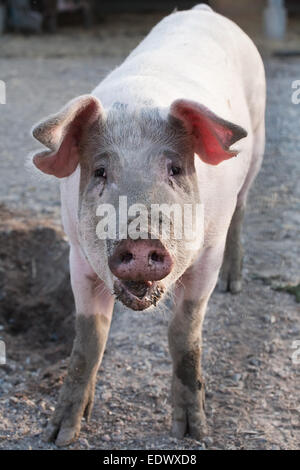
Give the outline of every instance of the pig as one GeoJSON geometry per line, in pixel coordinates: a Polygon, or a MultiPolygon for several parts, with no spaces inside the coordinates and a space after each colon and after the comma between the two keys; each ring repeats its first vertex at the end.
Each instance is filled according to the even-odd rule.
{"type": "MultiPolygon", "coordinates": [[[[179,439],[188,434],[199,441],[207,431],[204,407],[205,387],[201,366],[201,331],[207,304],[219,278],[220,289],[236,295],[242,288],[241,272],[242,264],[241,228],[249,189],[259,170],[264,153],[266,88],[264,68],[260,55],[250,38],[235,24],[201,3],[190,10],[172,13],[155,26],[148,35],[117,69],[112,71],[91,93],[73,99],[56,114],[48,117],[34,127],[33,136],[47,148],[33,155],[33,163],[40,171],[61,179],[61,201],[63,225],[70,244],[70,272],[76,310],[76,333],[66,378],[61,390],[55,412],[46,429],[46,439],[64,447],[78,437],[83,416],[88,420],[92,410],[97,372],[101,363],[109,331],[115,300],[134,310],[145,311],[152,308],[171,292],[174,300],[168,330],[168,341],[173,364],[172,381],[172,434],[179,439]],[[162,237],[163,231],[153,230],[148,218],[140,237],[134,238],[123,232],[101,238],[97,234],[99,208],[109,204],[118,211],[121,197],[126,197],[128,207],[142,204],[145,208],[165,204],[169,207],[199,206],[203,208],[202,224],[196,233],[196,242],[189,244],[185,238],[174,236],[174,217],[169,214],[170,229],[169,237],[162,237]]],[[[127,229],[134,219],[127,211],[124,222],[127,229]]],[[[195,223],[196,216],[192,215],[190,222],[195,223]]],[[[158,230],[164,218],[159,217],[158,230]]]]}

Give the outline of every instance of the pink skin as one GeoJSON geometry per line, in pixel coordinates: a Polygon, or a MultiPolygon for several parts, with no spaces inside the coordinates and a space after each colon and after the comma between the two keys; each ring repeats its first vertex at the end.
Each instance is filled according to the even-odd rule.
{"type": "MultiPolygon", "coordinates": [[[[175,289],[176,303],[180,304],[185,299],[187,299],[195,302],[200,299],[209,298],[217,282],[220,268],[222,264],[226,237],[222,237],[217,241],[216,239],[216,245],[212,247],[208,247],[204,249],[200,257],[192,267],[188,269],[177,284],[175,289]]],[[[230,217],[228,220],[228,227],[230,222],[230,217]]]]}
{"type": "Polygon", "coordinates": [[[128,239],[122,241],[115,250],[112,257],[109,260],[109,266],[112,272],[117,278],[122,279],[136,281],[155,281],[163,279],[171,272],[173,264],[171,257],[167,251],[158,240],[135,240],[128,239]]]}
{"type": "Polygon", "coordinates": [[[94,272],[83,256],[81,249],[79,245],[71,245],[70,256],[70,262],[71,284],[74,295],[77,314],[82,314],[86,316],[95,315],[103,315],[110,320],[113,312],[114,302],[114,298],[105,285],[94,272]]]}
{"type": "Polygon", "coordinates": [[[243,129],[236,125],[227,123],[221,119],[217,118],[211,111],[201,104],[185,100],[176,100],[171,107],[171,113],[179,119],[183,120],[193,136],[195,151],[205,163],[212,165],[216,165],[237,155],[238,151],[229,150],[230,146],[239,139],[246,137],[247,133],[243,129]]]}
{"type": "Polygon", "coordinates": [[[85,95],[77,99],[72,100],[66,108],[61,111],[64,117],[65,123],[68,127],[68,132],[65,136],[59,119],[57,123],[57,115],[50,116],[47,121],[35,127],[33,131],[33,136],[39,140],[42,138],[44,143],[50,150],[37,153],[33,158],[34,164],[43,172],[50,175],[54,175],[59,178],[63,178],[72,174],[76,169],[79,159],[78,148],[80,140],[82,136],[83,128],[82,123],[84,122],[86,126],[92,124],[99,115],[101,111],[101,106],[98,100],[92,99],[89,95],[85,95]]]}

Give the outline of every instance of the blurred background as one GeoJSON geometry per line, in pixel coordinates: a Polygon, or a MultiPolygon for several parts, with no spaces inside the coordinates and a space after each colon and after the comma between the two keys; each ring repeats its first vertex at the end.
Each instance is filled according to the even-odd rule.
{"type": "MultiPolygon", "coordinates": [[[[267,141],[264,164],[250,195],[244,233],[245,250],[243,291],[238,297],[214,292],[204,326],[204,369],[207,392],[206,404],[210,435],[200,443],[186,439],[182,442],[169,437],[170,413],[169,391],[171,368],[167,342],[168,307],[143,314],[116,307],[110,337],[97,384],[95,409],[90,424],[84,424],[80,440],[70,448],[79,449],[103,448],[112,449],[149,448],[164,449],[297,449],[300,441],[299,366],[292,359],[295,342],[300,340],[299,310],[300,166],[300,105],[292,97],[300,81],[300,2],[296,0],[212,0],[207,2],[212,8],[234,20],[252,37],[263,57],[268,80],[267,141]]],[[[31,152],[40,147],[29,134],[32,126],[46,115],[57,112],[67,101],[83,93],[88,93],[114,68],[119,64],[161,18],[177,9],[181,10],[193,7],[197,1],[173,0],[40,0],[0,0],[0,339],[6,343],[7,363],[0,366],[0,449],[41,449],[54,447],[41,441],[43,428],[52,412],[66,369],[73,338],[74,308],[68,269],[68,244],[61,227],[59,184],[55,179],[36,175],[26,163],[31,152]]]]}
{"type": "MultiPolygon", "coordinates": [[[[185,0],[179,0],[175,2],[171,0],[146,0],[142,1],[134,0],[122,1],[118,0],[0,0],[0,33],[9,32],[33,34],[50,33],[61,33],[66,26],[90,29],[97,25],[115,22],[126,14],[142,15],[139,22],[141,26],[146,15],[156,12],[158,16],[169,13],[176,8],[181,9],[191,8],[196,2],[185,0]]],[[[295,39],[299,31],[298,23],[300,11],[300,5],[298,0],[242,0],[238,2],[231,0],[208,0],[202,3],[208,3],[212,8],[221,13],[236,20],[251,33],[259,36],[263,33],[270,39],[295,39]]]]}

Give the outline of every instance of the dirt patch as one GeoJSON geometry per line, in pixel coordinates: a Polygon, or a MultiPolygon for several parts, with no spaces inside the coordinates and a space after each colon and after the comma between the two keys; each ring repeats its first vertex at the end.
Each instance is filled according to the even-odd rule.
{"type": "Polygon", "coordinates": [[[68,243],[60,225],[56,224],[52,218],[38,215],[30,211],[22,212],[11,211],[2,205],[0,209],[0,322],[7,332],[13,335],[22,335],[23,340],[27,338],[31,346],[38,348],[47,341],[56,340],[64,341],[70,336],[69,331],[73,307],[73,299],[70,286],[68,258],[69,250],[68,243]]]}

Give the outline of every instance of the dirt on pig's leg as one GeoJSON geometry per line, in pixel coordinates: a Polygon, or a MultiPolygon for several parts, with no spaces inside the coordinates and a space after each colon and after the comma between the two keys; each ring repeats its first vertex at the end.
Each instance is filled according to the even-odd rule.
{"type": "Polygon", "coordinates": [[[184,300],[178,309],[177,313],[171,323],[169,329],[169,342],[173,363],[172,392],[173,417],[172,422],[172,434],[178,438],[182,438],[187,434],[196,439],[200,440],[206,432],[206,420],[204,408],[205,392],[204,380],[201,371],[201,334],[202,322],[201,303],[184,300]]]}
{"type": "Polygon", "coordinates": [[[69,444],[78,437],[80,431],[82,417],[89,419],[93,406],[95,386],[98,369],[101,363],[109,331],[114,302],[113,298],[110,294],[91,272],[90,268],[82,257],[80,251],[75,247],[71,247],[70,261],[72,286],[74,294],[77,314],[76,319],[76,333],[67,374],[65,381],[60,392],[57,406],[53,416],[48,425],[45,434],[45,440],[53,441],[59,446],[64,446],[69,444]]]}
{"type": "Polygon", "coordinates": [[[188,434],[199,441],[207,432],[206,418],[204,409],[205,395],[205,385],[201,368],[202,336],[202,327],[208,301],[217,281],[219,270],[222,262],[225,240],[221,240],[215,247],[205,249],[201,257],[196,264],[187,271],[181,279],[176,289],[176,305],[174,314],[169,327],[169,346],[173,362],[172,395],[173,414],[172,423],[172,433],[176,438],[181,438],[188,434]]]}

